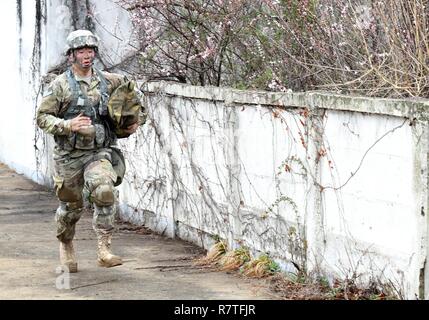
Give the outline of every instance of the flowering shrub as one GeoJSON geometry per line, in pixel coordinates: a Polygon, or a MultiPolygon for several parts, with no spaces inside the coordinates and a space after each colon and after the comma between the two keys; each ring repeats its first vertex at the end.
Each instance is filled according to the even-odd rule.
{"type": "Polygon", "coordinates": [[[386,97],[428,97],[429,44],[428,33],[428,0],[412,0],[408,1],[386,0],[374,1],[324,0],[118,0],[120,4],[130,12],[141,46],[140,61],[144,67],[145,75],[152,79],[168,79],[200,85],[231,86],[236,88],[281,91],[291,89],[295,91],[321,89],[337,92],[386,97]]]}

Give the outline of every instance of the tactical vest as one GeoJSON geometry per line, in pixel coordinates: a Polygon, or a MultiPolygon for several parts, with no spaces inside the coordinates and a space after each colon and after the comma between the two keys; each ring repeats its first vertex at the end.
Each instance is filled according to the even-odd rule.
{"type": "Polygon", "coordinates": [[[54,136],[58,146],[62,149],[69,151],[76,149],[87,150],[91,150],[97,148],[109,146],[115,139],[114,132],[109,128],[107,104],[109,97],[107,83],[105,78],[98,69],[93,68],[100,80],[98,87],[101,97],[99,101],[91,101],[82,91],[70,68],[66,72],[68,82],[72,95],[70,104],[63,117],[66,121],[82,114],[90,118],[95,129],[94,134],[88,135],[83,135],[74,131],[70,136],[54,136]]]}

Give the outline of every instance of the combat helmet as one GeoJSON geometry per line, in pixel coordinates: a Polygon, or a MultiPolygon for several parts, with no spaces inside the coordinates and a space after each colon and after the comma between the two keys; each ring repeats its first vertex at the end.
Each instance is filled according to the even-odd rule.
{"type": "Polygon", "coordinates": [[[94,50],[98,50],[99,42],[99,38],[92,33],[91,31],[82,29],[80,30],[76,30],[71,32],[68,36],[66,40],[65,55],[67,55],[71,52],[69,51],[72,50],[84,47],[91,47],[96,49],[94,50]]]}

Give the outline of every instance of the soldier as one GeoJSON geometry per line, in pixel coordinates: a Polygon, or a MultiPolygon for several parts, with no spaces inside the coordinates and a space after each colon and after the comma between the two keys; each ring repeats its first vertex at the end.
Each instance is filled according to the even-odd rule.
{"type": "MultiPolygon", "coordinates": [[[[108,115],[107,107],[110,95],[118,88],[125,85],[130,88],[134,88],[123,75],[99,71],[92,65],[98,50],[98,37],[88,30],[75,30],[68,35],[66,53],[72,66],[52,82],[45,93],[37,111],[37,125],[46,132],[53,135],[56,143],[54,150],[55,173],[54,178],[55,190],[60,203],[55,216],[57,227],[57,237],[60,242],[60,263],[71,272],[77,272],[78,268],[72,241],[75,234],[75,225],[82,215],[83,209],[83,188],[89,195],[89,200],[94,206],[93,225],[98,240],[97,261],[100,266],[111,267],[122,264],[122,258],[112,254],[110,248],[114,227],[115,205],[114,188],[122,179],[112,165],[112,161],[118,158],[117,149],[114,148],[117,138],[115,131],[108,115]]],[[[128,136],[136,131],[142,121],[138,120],[122,129],[122,137],[128,136]]]]}

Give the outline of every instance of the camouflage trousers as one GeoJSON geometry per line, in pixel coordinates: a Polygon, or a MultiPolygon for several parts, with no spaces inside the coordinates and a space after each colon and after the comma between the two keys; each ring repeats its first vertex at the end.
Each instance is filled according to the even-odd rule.
{"type": "Polygon", "coordinates": [[[111,164],[111,150],[107,148],[102,149],[82,151],[65,155],[54,155],[55,167],[54,183],[57,196],[60,202],[60,204],[56,212],[55,218],[57,225],[57,237],[60,241],[65,242],[72,240],[75,234],[75,225],[82,216],[84,200],[86,200],[93,204],[94,210],[92,225],[97,235],[113,233],[116,208],[115,203],[114,186],[117,176],[111,164]],[[85,195],[89,199],[84,199],[85,195]]]}

